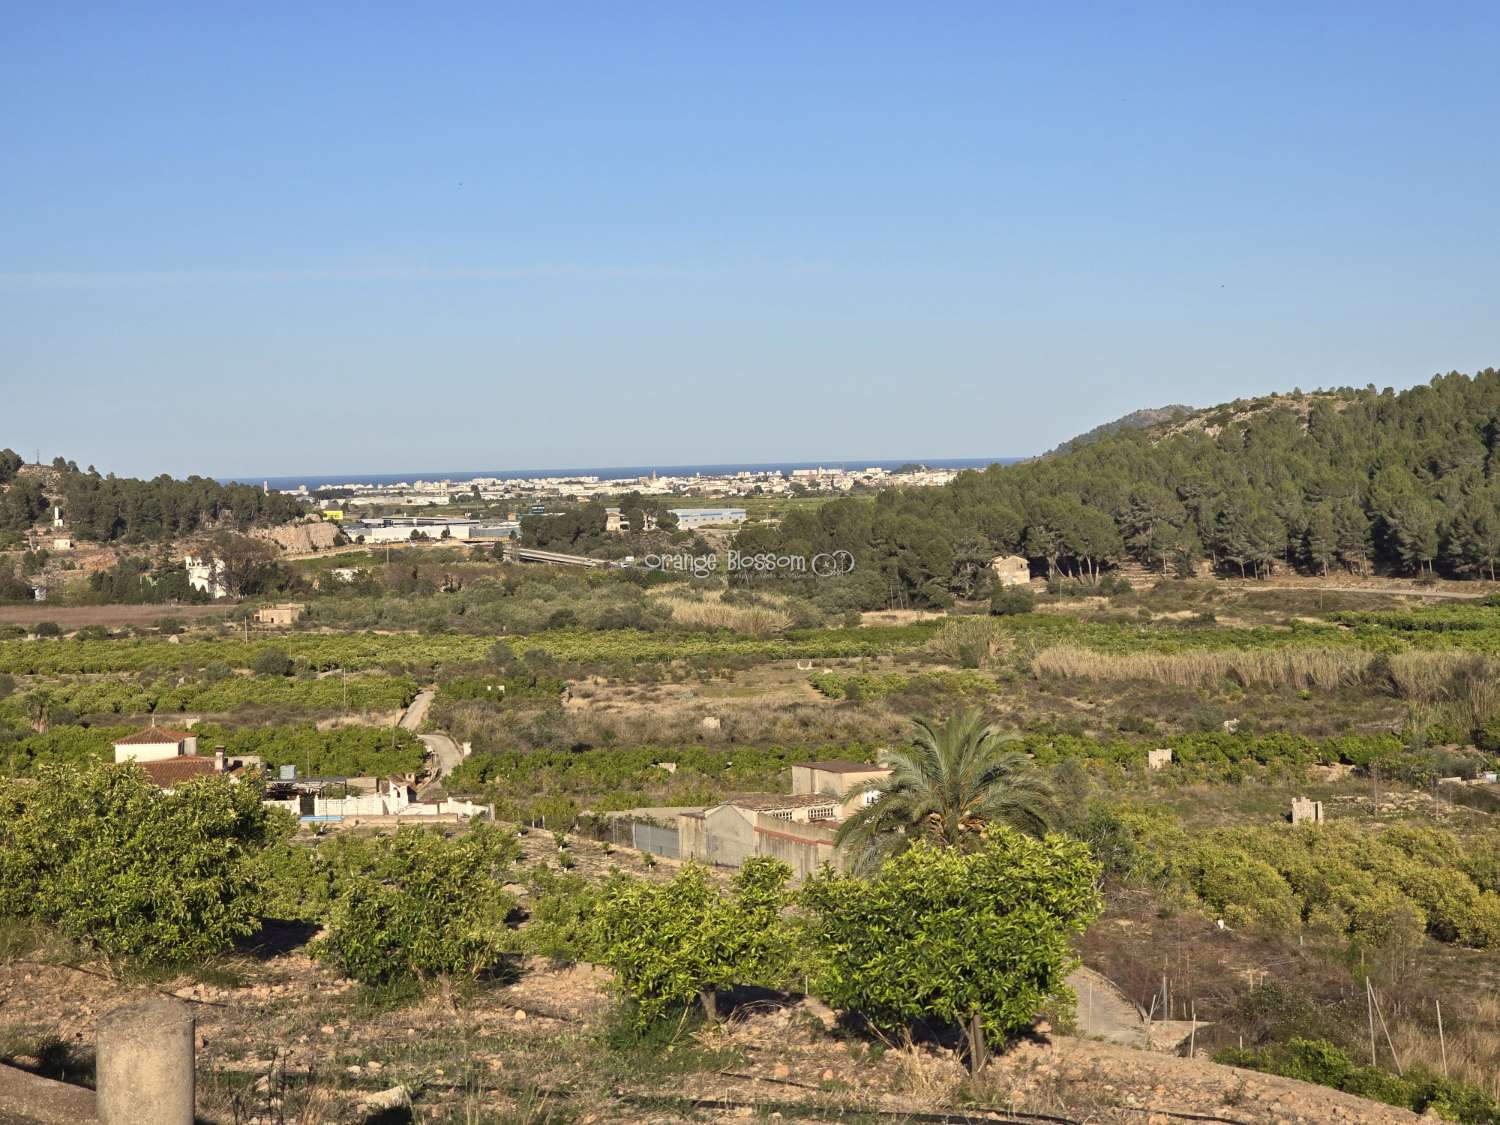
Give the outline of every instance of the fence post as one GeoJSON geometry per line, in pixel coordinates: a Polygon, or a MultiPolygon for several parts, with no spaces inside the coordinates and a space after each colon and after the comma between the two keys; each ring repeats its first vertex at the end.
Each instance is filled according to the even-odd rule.
{"type": "Polygon", "coordinates": [[[195,1108],[195,1017],[190,1005],[169,997],[156,997],[117,1008],[99,1022],[96,1066],[97,1112],[101,1125],[193,1125],[195,1108]]]}

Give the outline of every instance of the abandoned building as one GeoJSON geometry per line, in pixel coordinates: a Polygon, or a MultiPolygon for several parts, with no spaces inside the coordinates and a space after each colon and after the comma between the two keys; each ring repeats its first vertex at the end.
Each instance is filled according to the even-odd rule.
{"type": "Polygon", "coordinates": [[[303,603],[281,603],[259,608],[254,612],[254,622],[259,625],[286,628],[295,624],[304,612],[306,607],[303,603]]]}
{"type": "Polygon", "coordinates": [[[990,559],[990,566],[998,585],[1004,587],[1029,584],[1031,578],[1029,562],[1025,558],[1015,555],[1002,555],[990,559]]]}
{"type": "Polygon", "coordinates": [[[701,811],[682,813],[677,816],[679,856],[718,866],[739,867],[752,856],[766,856],[784,861],[798,878],[805,878],[826,865],[842,870],[842,858],[834,842],[839,824],[874,796],[851,792],[863,782],[889,775],[889,769],[867,763],[829,761],[798,764],[792,767],[792,794],[733,798],[701,811]]]}

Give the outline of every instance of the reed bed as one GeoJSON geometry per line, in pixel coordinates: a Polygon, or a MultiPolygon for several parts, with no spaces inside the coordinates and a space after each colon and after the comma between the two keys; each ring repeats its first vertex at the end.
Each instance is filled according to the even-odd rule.
{"type": "Polygon", "coordinates": [[[711,598],[696,599],[668,596],[659,598],[661,604],[670,609],[673,622],[691,628],[710,629],[723,628],[755,638],[764,638],[779,635],[791,627],[793,619],[791,614],[777,607],[757,605],[751,606],[728,605],[711,598]]]}
{"type": "Polygon", "coordinates": [[[1446,650],[1412,650],[1391,655],[1389,662],[1391,679],[1398,695],[1421,704],[1448,700],[1474,704],[1475,711],[1486,712],[1494,710],[1496,681],[1500,676],[1500,662],[1483,654],[1446,650]]]}
{"type": "Polygon", "coordinates": [[[1041,650],[1032,659],[1032,670],[1037,676],[1087,680],[1092,682],[1151,681],[1187,688],[1210,688],[1229,680],[1248,687],[1332,690],[1359,681],[1370,668],[1374,655],[1356,648],[1296,646],[1254,649],[1205,649],[1174,653],[1103,653],[1073,644],[1057,644],[1041,650]]]}

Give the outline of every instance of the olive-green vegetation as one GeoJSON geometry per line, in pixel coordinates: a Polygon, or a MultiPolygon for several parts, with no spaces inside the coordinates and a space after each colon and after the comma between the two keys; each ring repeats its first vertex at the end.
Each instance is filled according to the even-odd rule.
{"type": "Polygon", "coordinates": [[[830,671],[813,673],[808,680],[818,692],[832,700],[873,701],[897,694],[934,692],[950,696],[975,695],[995,690],[994,679],[972,671],[953,672],[879,673],[830,671]]]}
{"type": "Polygon", "coordinates": [[[231,784],[227,778],[202,778],[165,795],[132,766],[84,768],[48,767],[32,782],[0,781],[0,916],[29,919],[49,925],[102,958],[180,965],[221,953],[235,940],[258,930],[260,913],[251,859],[273,834],[271,819],[255,783],[231,784]]]}
{"type": "Polygon", "coordinates": [[[418,692],[416,682],[405,676],[361,675],[345,679],[331,677],[322,679],[232,675],[223,666],[185,682],[181,676],[73,679],[49,678],[47,685],[14,694],[0,703],[0,723],[64,711],[76,715],[163,715],[182,712],[223,713],[243,708],[274,708],[278,714],[289,712],[338,712],[346,707],[351,711],[390,711],[406,707],[418,692]]]}
{"type": "Polygon", "coordinates": [[[601,812],[644,806],[712,804],[731,791],[776,791],[788,788],[791,764],[822,756],[873,760],[873,746],[803,747],[734,745],[725,747],[688,746],[476,751],[448,778],[448,786],[457,792],[481,792],[497,803],[497,812],[528,820],[541,801],[570,821],[582,807],[601,812]],[[670,772],[663,763],[676,766],[670,772]]]}
{"type": "Polygon", "coordinates": [[[1045,572],[1097,582],[1102,571],[1130,559],[1156,571],[1187,573],[1201,560],[1224,574],[1259,575],[1278,565],[1324,575],[1333,569],[1495,578],[1500,559],[1500,492],[1493,466],[1500,451],[1500,371],[1489,369],[1470,377],[1454,373],[1400,393],[1352,389],[1234,403],[1150,429],[1123,429],[1054,456],[965,474],[941,489],[882,492],[873,502],[851,499],[787,513],[778,526],[746,525],[735,538],[737,550],[808,556],[845,549],[857,559],[853,575],[803,584],[847,589],[862,608],[907,604],[943,606],[988,588],[987,560],[998,553],[1020,553],[1045,572]]]}
{"type": "Polygon", "coordinates": [[[1500,832],[1460,834],[1439,828],[1410,826],[1373,827],[1345,821],[1319,825],[1222,828],[1190,833],[1166,817],[1124,815],[1141,846],[1141,874],[1181,888],[1231,926],[1262,926],[1284,931],[1305,930],[1381,943],[1426,934],[1436,940],[1483,948],[1500,945],[1500,832]]]}
{"type": "MultiPolygon", "coordinates": [[[[284,650],[298,668],[363,670],[388,667],[420,667],[482,660],[493,643],[494,636],[349,633],[345,634],[294,634],[272,641],[245,641],[228,637],[169,643],[164,639],[96,640],[63,640],[42,644],[17,640],[0,641],[0,672],[34,675],[83,674],[160,669],[199,669],[217,664],[239,669],[250,668],[263,650],[284,650]]],[[[595,632],[567,629],[508,638],[519,655],[536,649],[566,663],[656,662],[738,656],[763,660],[858,657],[922,646],[932,634],[931,626],[914,626],[795,630],[780,638],[757,639],[724,632],[667,631],[656,633],[624,628],[595,632]]]]}
{"type": "Polygon", "coordinates": [[[1215,1055],[1216,1061],[1328,1086],[1365,1098],[1407,1108],[1425,1116],[1429,1113],[1439,1119],[1484,1125],[1500,1119],[1500,1102],[1476,1087],[1415,1068],[1398,1075],[1378,1067],[1356,1063],[1345,1050],[1325,1040],[1293,1038],[1288,1041],[1261,1048],[1227,1048],[1215,1055]]]}
{"type": "MultiPolygon", "coordinates": [[[[311,724],[229,727],[202,723],[195,729],[203,754],[223,745],[229,757],[258,756],[270,771],[283,764],[296,765],[299,771],[317,776],[398,776],[417,772],[423,764],[425,749],[419,739],[406,730],[353,727],[320,730],[311,724]]],[[[112,742],[139,729],[129,725],[93,726],[62,725],[40,733],[0,732],[13,737],[0,737],[0,776],[31,777],[52,765],[84,765],[112,761],[112,742]]]]}

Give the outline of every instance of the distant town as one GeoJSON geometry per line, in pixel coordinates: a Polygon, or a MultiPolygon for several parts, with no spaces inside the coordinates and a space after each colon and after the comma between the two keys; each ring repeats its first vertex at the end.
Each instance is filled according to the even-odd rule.
{"type": "Polygon", "coordinates": [[[959,467],[934,467],[913,463],[892,469],[880,466],[743,469],[719,472],[699,471],[675,474],[653,472],[614,477],[595,474],[540,476],[477,476],[473,478],[342,483],[311,487],[308,483],[277,490],[327,508],[348,507],[427,507],[488,501],[582,501],[609,497],[632,490],[646,496],[778,497],[814,493],[835,494],[887,487],[920,487],[946,484],[959,474],[959,467]]]}

